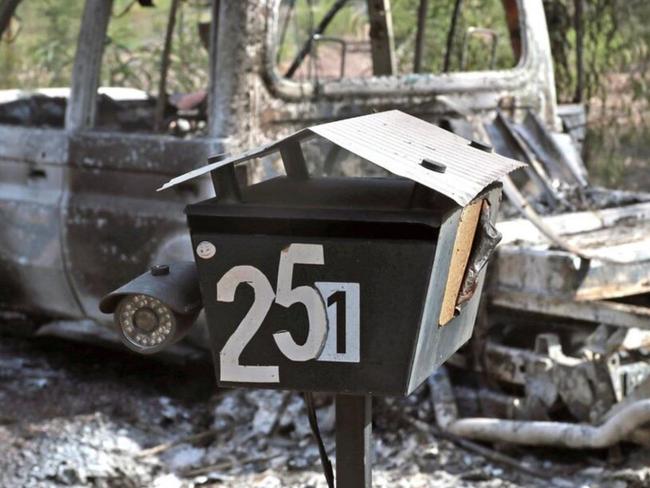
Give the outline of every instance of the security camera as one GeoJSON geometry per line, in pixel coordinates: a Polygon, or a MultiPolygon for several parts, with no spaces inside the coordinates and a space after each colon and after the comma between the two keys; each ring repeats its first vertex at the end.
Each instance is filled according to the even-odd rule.
{"type": "Polygon", "coordinates": [[[158,265],[116,290],[105,296],[100,303],[100,310],[105,313],[113,313],[114,321],[123,343],[130,349],[139,353],[150,354],[160,351],[177,342],[187,334],[196,320],[202,306],[195,264],[191,262],[181,262],[168,265],[158,265]]]}

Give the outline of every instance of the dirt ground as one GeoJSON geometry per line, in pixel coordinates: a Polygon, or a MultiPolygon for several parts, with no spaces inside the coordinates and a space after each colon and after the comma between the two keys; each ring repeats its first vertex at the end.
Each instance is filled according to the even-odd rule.
{"type": "MultiPolygon", "coordinates": [[[[295,394],[266,391],[216,390],[211,363],[203,360],[189,364],[175,364],[119,351],[45,337],[20,338],[0,336],[0,487],[150,487],[168,488],[200,486],[239,487],[326,487],[316,446],[308,426],[302,398],[295,394]]],[[[502,448],[498,450],[513,459],[517,468],[488,459],[436,435],[426,388],[405,400],[376,399],[374,421],[375,458],[373,475],[374,487],[635,487],[650,486],[650,451],[628,446],[602,452],[502,448]]],[[[333,453],[333,407],[330,397],[317,397],[318,413],[327,448],[333,453]]]]}

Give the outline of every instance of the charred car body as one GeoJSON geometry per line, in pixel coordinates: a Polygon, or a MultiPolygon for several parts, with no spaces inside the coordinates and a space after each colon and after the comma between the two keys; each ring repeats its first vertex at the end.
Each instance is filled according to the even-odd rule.
{"type": "MultiPolygon", "coordinates": [[[[111,318],[97,310],[101,296],[155,265],[193,259],[183,215],[185,205],[212,196],[211,181],[197,179],[160,194],[154,191],[170,178],[201,165],[212,154],[234,154],[314,124],[395,107],[472,139],[491,144],[499,153],[528,163],[528,168],[503,183],[506,196],[500,228],[505,237],[493,269],[480,329],[465,351],[450,360],[458,403],[468,411],[496,417],[602,422],[617,403],[643,398],[647,387],[646,331],[650,326],[645,294],[650,288],[647,233],[650,205],[646,196],[591,188],[579,154],[585,115],[578,107],[556,106],[552,64],[542,2],[504,0],[501,28],[478,25],[460,32],[455,11],[449,21],[449,37],[464,40],[461,44],[449,42],[440,74],[422,72],[422,38],[427,38],[425,21],[405,47],[395,46],[389,1],[337,2],[296,41],[292,55],[286,55],[287,27],[298,21],[291,1],[211,2],[211,28],[206,38],[210,61],[203,129],[180,135],[166,128],[186,116],[166,105],[164,130],[155,132],[151,122],[132,125],[102,116],[106,104],[152,116],[157,101],[138,93],[122,94],[98,89],[106,30],[111,18],[111,1],[86,0],[81,22],[70,91],[57,97],[20,95],[0,104],[0,271],[3,277],[0,305],[4,310],[28,315],[41,320],[89,321],[110,326],[111,318]],[[362,13],[363,25],[352,38],[328,35],[327,25],[351,7],[362,13]],[[510,50],[513,63],[495,67],[495,54],[473,71],[465,71],[475,41],[484,52],[495,52],[497,41],[510,50]],[[41,108],[44,101],[52,105],[55,117],[16,116],[25,103],[41,108]],[[401,48],[413,53],[407,64],[398,55],[401,48]],[[328,66],[323,60],[334,55],[340,61],[328,66]]],[[[366,174],[364,162],[343,160],[332,146],[313,147],[314,171],[324,174],[366,174]]],[[[276,160],[262,158],[257,165],[236,170],[241,181],[255,182],[281,171],[276,160]]],[[[0,26],[6,26],[17,1],[0,1],[0,26]]]]}

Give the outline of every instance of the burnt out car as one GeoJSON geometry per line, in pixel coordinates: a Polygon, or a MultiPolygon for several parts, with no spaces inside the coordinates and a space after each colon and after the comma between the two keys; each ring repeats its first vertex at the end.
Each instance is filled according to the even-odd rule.
{"type": "MultiPolygon", "coordinates": [[[[79,29],[69,87],[59,92],[0,94],[0,271],[0,309],[33,317],[41,323],[64,320],[82,324],[78,330],[111,328],[112,318],[98,311],[100,297],[156,264],[194,260],[183,212],[186,205],[213,195],[209,179],[196,179],[163,192],[154,191],[171,178],[203,165],[209,155],[238,153],[318,123],[390,109],[402,110],[466,137],[492,145],[496,152],[529,163],[527,168],[504,180],[503,236],[481,327],[467,350],[450,360],[463,382],[456,385],[470,412],[503,417],[600,422],[614,406],[648,383],[645,330],[650,328],[646,294],[650,289],[647,226],[650,209],[647,196],[592,188],[580,156],[585,120],[581,106],[557,106],[552,61],[542,1],[443,2],[429,9],[385,0],[318,2],[271,0],[205,2],[208,17],[199,24],[206,50],[204,93],[195,93],[196,105],[175,104],[164,83],[170,69],[184,70],[169,60],[173,35],[167,35],[160,53],[158,94],[155,98],[137,86],[103,89],[107,34],[113,22],[139,13],[140,5],[125,13],[106,0],[86,0],[80,10],[79,29]],[[560,372],[540,391],[538,364],[560,372]],[[585,388],[570,390],[566,378],[572,377],[585,388]],[[434,42],[433,34],[442,32],[445,43],[434,42]],[[581,396],[576,399],[560,392],[568,389],[581,396]],[[638,340],[625,340],[630,329],[638,340]]],[[[343,157],[334,146],[314,145],[309,156],[313,174],[354,176],[374,171],[363,161],[343,157]]],[[[278,160],[263,157],[236,168],[237,177],[251,183],[279,173],[278,160]]],[[[1,0],[0,27],[6,28],[20,1],[1,0]]],[[[174,2],[167,21],[173,34],[174,2]]]]}
{"type": "MultiPolygon", "coordinates": [[[[339,2],[322,18],[361,15],[361,24],[335,41],[322,38],[329,31],[326,23],[317,18],[312,34],[288,2],[208,2],[211,30],[204,36],[210,55],[203,72],[208,73],[203,119],[196,130],[179,133],[170,128],[188,116],[164,103],[164,123],[158,131],[153,130],[157,99],[141,91],[138,86],[100,89],[107,35],[119,12],[109,1],[88,0],[81,7],[70,87],[55,91],[4,91],[0,100],[0,200],[1,232],[0,268],[3,279],[0,295],[0,307],[43,319],[88,319],[108,325],[110,318],[98,312],[98,297],[154,264],[193,257],[183,218],[183,206],[211,194],[209,181],[198,181],[161,194],[154,191],[171,177],[203,164],[209,154],[235,153],[310,124],[395,107],[429,120],[444,123],[459,105],[475,114],[494,112],[505,96],[511,109],[534,107],[548,126],[556,123],[552,70],[546,31],[533,26],[542,12],[541,2],[507,3],[516,12],[514,25],[504,11],[500,27],[511,39],[519,59],[511,69],[475,71],[451,71],[439,74],[398,67],[392,35],[389,18],[371,2],[339,2]],[[330,56],[339,56],[335,68],[318,65],[325,49],[330,56]],[[286,34],[287,24],[298,34],[289,50],[286,34]],[[336,45],[350,45],[348,55],[338,52],[336,45]],[[290,74],[287,66],[292,60],[295,67],[290,74]]],[[[322,161],[322,171],[363,171],[362,163],[341,165],[332,151],[322,161]]],[[[270,160],[239,174],[252,179],[277,170],[270,160]]],[[[5,27],[15,8],[20,15],[21,2],[3,0],[0,9],[5,27]]],[[[137,5],[127,16],[146,8],[137,5]]],[[[24,25],[31,19],[20,17],[24,25]]]]}

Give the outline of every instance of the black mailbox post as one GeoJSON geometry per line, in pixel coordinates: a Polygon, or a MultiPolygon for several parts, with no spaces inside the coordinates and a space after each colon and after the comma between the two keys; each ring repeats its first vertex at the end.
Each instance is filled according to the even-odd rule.
{"type": "Polygon", "coordinates": [[[337,430],[339,460],[354,455],[339,464],[339,487],[369,485],[369,401],[371,395],[408,395],[471,336],[485,270],[481,270],[496,242],[492,227],[500,197],[499,178],[522,164],[497,155],[482,145],[474,143],[396,110],[317,126],[242,155],[215,162],[171,181],[166,188],[211,171],[218,197],[188,206],[187,213],[219,385],[331,392],[341,396],[337,403],[337,414],[349,424],[337,430]],[[311,137],[320,137],[390,172],[391,178],[320,178],[309,175],[300,143],[311,137]],[[276,152],[280,154],[288,174],[249,186],[237,184],[234,165],[276,152]]]}

